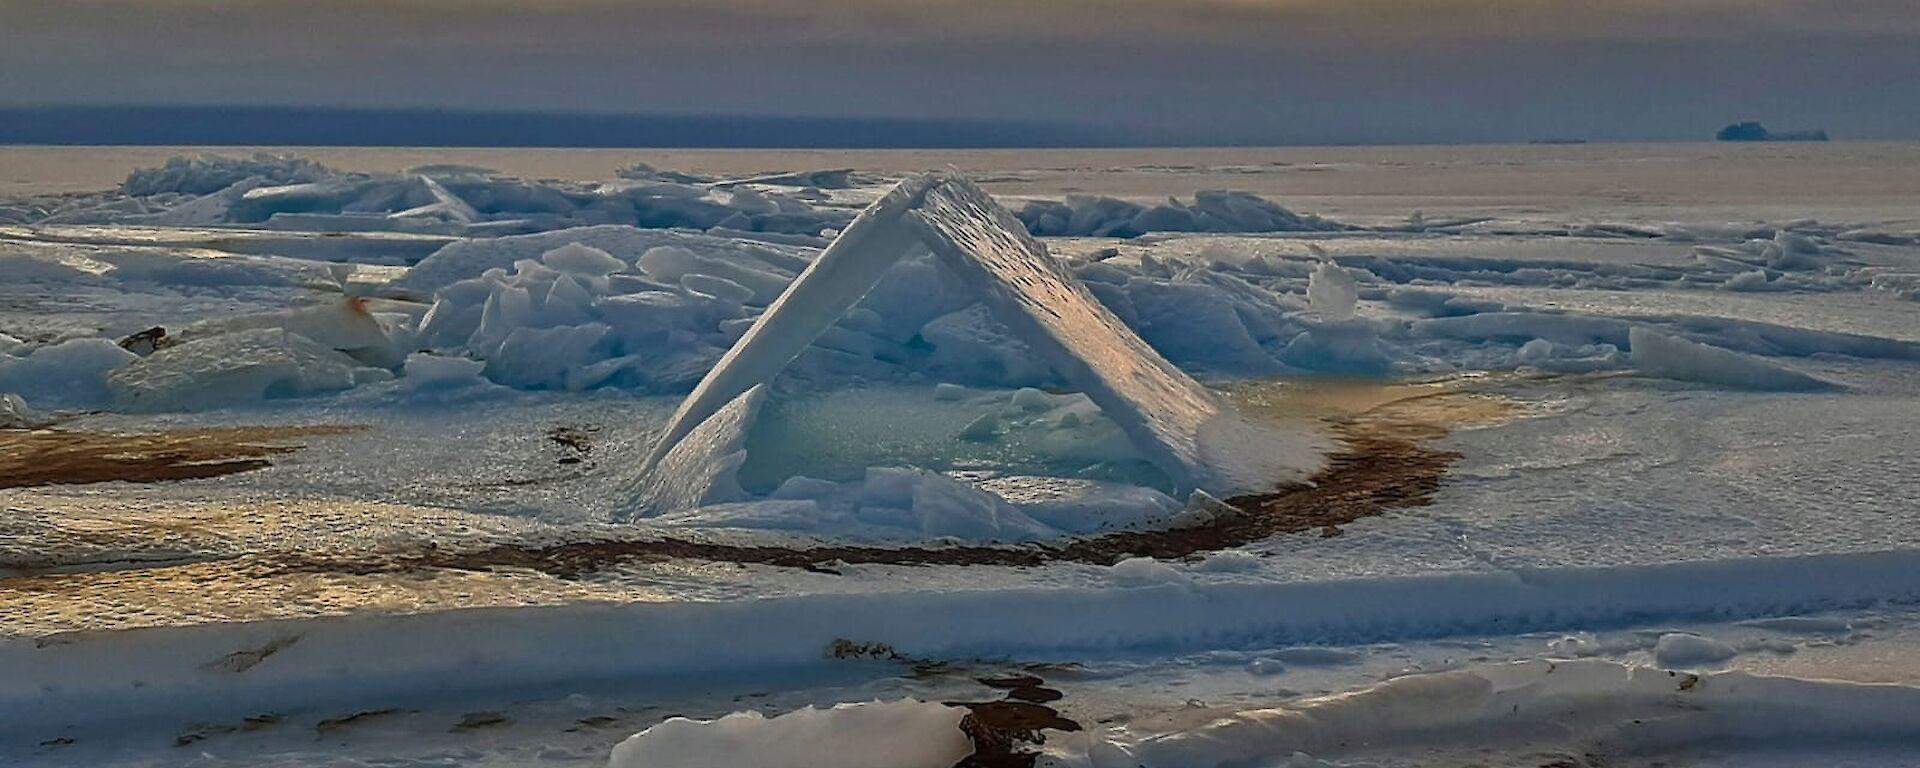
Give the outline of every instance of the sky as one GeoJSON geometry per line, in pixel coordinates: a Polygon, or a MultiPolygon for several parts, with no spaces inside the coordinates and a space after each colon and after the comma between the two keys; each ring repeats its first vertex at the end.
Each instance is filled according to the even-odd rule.
{"type": "Polygon", "coordinates": [[[180,104],[441,108],[511,111],[921,118],[1043,122],[1087,126],[1140,143],[1451,143],[1541,139],[1672,140],[1708,138],[1724,123],[1756,118],[1775,130],[1825,128],[1841,139],[1920,138],[1920,0],[282,0],[0,0],[0,106],[180,104]]]}

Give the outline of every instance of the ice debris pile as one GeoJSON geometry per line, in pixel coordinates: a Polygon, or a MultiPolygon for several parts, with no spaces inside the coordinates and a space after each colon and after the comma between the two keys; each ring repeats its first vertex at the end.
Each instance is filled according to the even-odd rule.
{"type": "Polygon", "coordinates": [[[1132,237],[1152,232],[1191,232],[1234,233],[1340,231],[1352,228],[1317,216],[1298,214],[1251,193],[1209,190],[1197,192],[1189,203],[1172,197],[1161,203],[1146,205],[1110,197],[1089,195],[1068,195],[1063,201],[1035,200],[1021,206],[1017,215],[1031,233],[1038,236],[1132,237]]]}
{"type": "Polygon", "coordinates": [[[453,165],[428,166],[397,173],[342,172],[300,157],[260,154],[244,158],[210,156],[173,158],[163,167],[137,170],[114,193],[39,199],[0,208],[0,221],[39,224],[134,224],[168,226],[242,225],[253,228],[305,231],[380,231],[483,235],[532,232],[598,224],[621,224],[653,228],[717,229],[812,238],[851,219],[852,210],[812,182],[847,181],[830,175],[795,174],[743,181],[636,172],[602,182],[529,181],[504,176],[488,169],[453,165]]]}
{"type": "Polygon", "coordinates": [[[25,349],[26,355],[0,355],[0,390],[13,393],[39,408],[108,408],[136,412],[206,410],[273,399],[314,395],[392,379],[400,358],[385,324],[369,312],[365,302],[349,298],[295,310],[247,316],[234,321],[197,323],[170,337],[160,329],[117,342],[101,338],[77,338],[25,349]]]}
{"type": "MultiPolygon", "coordinates": [[[[1913,290],[1909,273],[1839,264],[1830,239],[1784,231],[1740,246],[1699,246],[1694,267],[1367,256],[1301,259],[1209,246],[1192,255],[1169,255],[1159,248],[1082,252],[1061,263],[1103,307],[1166,359],[1191,373],[1222,378],[1296,373],[1383,374],[1527,368],[1563,372],[1639,369],[1645,373],[1738,388],[1815,388],[1803,374],[1762,371],[1782,359],[1827,355],[1920,360],[1920,346],[1909,341],[1741,320],[1681,315],[1635,319],[1503,303],[1453,290],[1457,285],[1752,290],[1763,280],[1768,290],[1913,290]],[[1698,348],[1662,356],[1661,337],[1763,358],[1760,367],[1703,361],[1698,348]],[[1765,265],[1772,255],[1806,264],[1816,251],[1826,267],[1777,271],[1765,265]]],[[[26,252],[0,254],[13,288],[49,294],[166,291],[238,304],[293,301],[297,307],[229,316],[198,329],[169,328],[172,343],[209,338],[216,331],[280,327],[348,356],[354,365],[412,379],[432,371],[442,384],[488,382],[526,389],[579,389],[608,386],[675,394],[690,389],[818,253],[816,248],[709,233],[602,225],[526,235],[456,239],[401,274],[387,292],[430,301],[363,301],[358,315],[338,314],[336,298],[303,308],[308,285],[330,282],[325,264],[234,256],[212,259],[132,249],[94,253],[98,271],[26,252]],[[332,317],[339,329],[305,318],[332,317]]],[[[817,337],[783,375],[821,385],[857,383],[951,384],[1005,390],[1063,386],[1050,364],[985,310],[974,290],[924,252],[896,261],[862,300],[817,337]]],[[[0,329],[0,390],[40,409],[132,406],[107,385],[107,374],[153,350],[120,349],[127,326],[108,337],[0,329]]],[[[350,380],[329,373],[298,385],[262,389],[267,396],[325,391],[350,380]]],[[[217,401],[142,398],[139,408],[216,407],[217,401]]],[[[363,371],[350,381],[364,383],[381,377],[363,371]]]]}
{"type": "MultiPolygon", "coordinates": [[[[456,165],[425,166],[398,173],[346,172],[301,157],[261,153],[246,158],[211,155],[172,158],[162,167],[137,170],[113,193],[45,198],[0,206],[0,223],[195,226],[231,225],[294,231],[381,231],[463,235],[517,234],[604,224],[717,231],[816,245],[847,222],[888,180],[841,169],[722,178],[632,166],[606,181],[534,181],[509,177],[488,169],[456,165]]],[[[1258,196],[1243,192],[1201,191],[1189,202],[1172,201],[1146,206],[1112,198],[1075,195],[1063,201],[1033,200],[1022,209],[1022,219],[1040,235],[1130,236],[1152,231],[1211,232],[1329,231],[1343,226],[1314,216],[1296,214],[1258,196]]]]}
{"type": "MultiPolygon", "coordinates": [[[[434,298],[411,341],[416,348],[486,361],[488,379],[519,388],[579,389],[609,384],[665,393],[684,391],[695,384],[812,259],[810,249],[688,233],[597,227],[455,243],[417,265],[401,285],[434,298]]],[[[1377,342],[1374,323],[1353,317],[1352,305],[1319,308],[1220,271],[1162,264],[1149,257],[1139,262],[1111,260],[1071,264],[1068,268],[1104,306],[1169,360],[1193,370],[1250,375],[1292,371],[1387,372],[1393,363],[1377,342]]],[[[860,302],[812,342],[787,372],[812,382],[936,382],[1004,388],[1057,386],[1063,383],[1048,362],[987,312],[967,282],[922,253],[894,263],[860,302]]]]}

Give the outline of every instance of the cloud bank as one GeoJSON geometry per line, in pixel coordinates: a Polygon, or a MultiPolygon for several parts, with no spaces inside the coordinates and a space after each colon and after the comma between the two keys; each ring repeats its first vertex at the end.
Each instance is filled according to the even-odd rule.
{"type": "Polygon", "coordinates": [[[1229,142],[1514,140],[1547,135],[1632,139],[1703,135],[1733,119],[1828,127],[1847,137],[1898,137],[1920,122],[1920,92],[1908,82],[1920,63],[1920,3],[1898,0],[847,0],[812,2],[717,0],[0,0],[0,104],[218,103],[673,113],[717,113],[1066,121],[1128,130],[1153,141],[1229,142]]]}

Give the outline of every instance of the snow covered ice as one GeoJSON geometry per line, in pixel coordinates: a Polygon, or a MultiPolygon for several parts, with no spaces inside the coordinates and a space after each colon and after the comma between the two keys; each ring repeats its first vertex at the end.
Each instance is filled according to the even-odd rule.
{"type": "Polygon", "coordinates": [[[758,168],[679,167],[646,152],[610,157],[601,180],[486,170],[534,160],[492,150],[373,164],[350,155],[159,158],[116,189],[0,200],[0,762],[10,765],[953,765],[982,747],[1030,754],[1047,766],[1916,764],[1912,720],[1920,695],[1920,532],[1911,503],[1920,445],[1920,232],[1912,218],[1920,193],[1816,198],[1796,184],[1765,185],[1766,205],[1714,188],[1646,192],[1656,205],[1595,193],[1591,175],[1717,166],[1699,150],[1478,148],[1386,167],[1366,149],[1307,150],[1279,165],[1256,150],[1168,150],[1168,157],[956,155],[974,181],[916,155],[723,158],[758,168]],[[1407,194],[1477,181],[1492,167],[1564,195],[1407,194]]]}

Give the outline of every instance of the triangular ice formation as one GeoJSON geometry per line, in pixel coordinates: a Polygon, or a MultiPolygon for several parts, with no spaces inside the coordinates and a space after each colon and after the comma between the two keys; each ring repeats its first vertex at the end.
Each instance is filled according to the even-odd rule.
{"type": "MultiPolygon", "coordinates": [[[[1247,422],[1211,392],[1161,357],[1057,263],[1011,214],[971,182],[956,175],[932,174],[908,179],[863,212],[781,295],[684,401],[642,469],[640,484],[685,487],[688,466],[720,465],[730,457],[717,454],[689,459],[685,451],[732,441],[689,440],[696,430],[746,390],[769,381],[873,288],[885,271],[919,244],[931,249],[948,269],[975,288],[988,312],[1049,363],[1068,383],[1086,394],[1179,489],[1225,494],[1264,490],[1281,482],[1298,479],[1320,463],[1319,439],[1313,434],[1280,430],[1247,422]],[[665,458],[680,452],[671,468],[665,458]]],[[[635,499],[641,515],[670,511],[659,504],[691,501],[689,493],[643,493],[635,499]]],[[[727,428],[745,433],[750,421],[729,418],[727,428]]]]}

